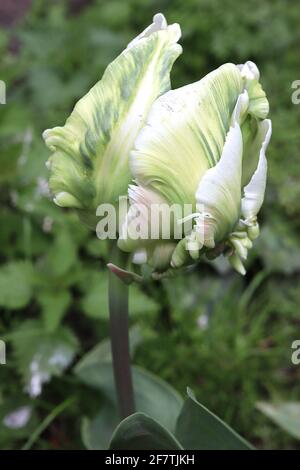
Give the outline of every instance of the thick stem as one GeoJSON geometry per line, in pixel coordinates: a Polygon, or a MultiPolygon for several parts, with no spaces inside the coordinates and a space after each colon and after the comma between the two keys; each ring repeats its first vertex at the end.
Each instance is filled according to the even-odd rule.
{"type": "MultiPolygon", "coordinates": [[[[120,418],[123,419],[135,412],[133,388],[131,368],[130,363],[129,340],[128,309],[128,286],[117,277],[113,272],[109,272],[109,302],[110,320],[111,342],[114,375],[120,418]]],[[[111,255],[111,261],[122,268],[126,268],[126,260],[127,256],[114,245],[111,255]]]]}

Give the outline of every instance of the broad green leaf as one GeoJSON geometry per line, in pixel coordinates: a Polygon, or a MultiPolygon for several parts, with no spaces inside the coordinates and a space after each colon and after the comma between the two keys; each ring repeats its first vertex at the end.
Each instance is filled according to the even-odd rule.
{"type": "MultiPolygon", "coordinates": [[[[84,417],[82,422],[81,429],[82,438],[85,445],[88,449],[100,450],[108,448],[110,438],[119,421],[118,411],[116,405],[107,399],[98,413],[93,418],[84,417]]],[[[78,374],[80,370],[93,365],[96,367],[102,362],[111,361],[111,343],[109,338],[102,341],[86,354],[83,357],[77,364],[75,369],[78,374]]],[[[135,349],[142,339],[141,331],[138,326],[134,326],[130,330],[129,334],[130,338],[130,343],[131,355],[133,355],[135,349]]]]}
{"type": "Polygon", "coordinates": [[[76,263],[77,255],[76,250],[76,246],[72,237],[68,230],[61,229],[58,233],[53,244],[50,247],[47,254],[46,262],[51,275],[57,277],[65,275],[72,267],[76,263]]]}
{"type": "Polygon", "coordinates": [[[98,238],[94,237],[89,239],[85,245],[85,249],[89,255],[98,259],[103,256],[104,260],[108,258],[109,250],[109,245],[108,240],[99,240],[98,238]]]}
{"type": "Polygon", "coordinates": [[[85,293],[81,301],[81,307],[84,313],[93,318],[98,319],[108,319],[108,280],[107,273],[103,271],[91,271],[87,272],[87,276],[86,280],[84,284],[85,293]]]}
{"type": "Polygon", "coordinates": [[[181,47],[177,43],[181,33],[178,24],[168,26],[162,14],[154,16],[154,23],[129,45],[107,68],[102,78],[77,104],[63,127],[56,127],[43,133],[47,146],[54,152],[48,161],[51,170],[50,187],[55,196],[54,200],[58,205],[86,210],[94,215],[96,207],[102,202],[115,203],[119,195],[126,194],[127,186],[131,178],[128,162],[129,154],[138,132],[144,124],[151,105],[158,96],[170,89],[170,70],[175,60],[181,52],[181,47]]]}
{"type": "Polygon", "coordinates": [[[100,411],[96,416],[92,418],[84,417],[82,421],[81,428],[81,433],[83,442],[86,448],[90,450],[104,450],[108,449],[110,440],[114,430],[119,423],[119,419],[118,414],[116,407],[108,400],[104,402],[102,407],[100,411]]]}
{"type": "MultiPolygon", "coordinates": [[[[176,421],[182,405],[182,399],[174,389],[165,382],[154,375],[134,365],[132,369],[136,407],[137,411],[143,412],[156,419],[169,430],[173,432],[175,428],[176,421]]],[[[111,400],[116,404],[116,398],[114,380],[112,366],[111,362],[103,362],[75,368],[75,373],[83,383],[97,389],[99,389],[111,400]]]]}
{"type": "Polygon", "coordinates": [[[177,450],[182,448],[174,436],[155,420],[143,413],[135,413],[122,421],[115,431],[112,437],[109,448],[112,450],[177,450]]]}
{"type": "Polygon", "coordinates": [[[129,307],[130,315],[149,314],[149,313],[158,312],[159,306],[152,298],[147,295],[136,285],[131,285],[129,291],[129,307]]]}
{"type": "MultiPolygon", "coordinates": [[[[81,304],[82,310],[89,316],[96,319],[109,319],[108,302],[108,273],[104,271],[87,271],[86,279],[84,283],[84,287],[85,293],[82,299],[81,304]]],[[[129,309],[132,316],[151,313],[157,311],[158,307],[157,303],[144,293],[142,291],[137,285],[131,285],[129,292],[129,309]]]]}
{"type": "MultiPolygon", "coordinates": [[[[81,369],[91,365],[97,365],[101,362],[111,361],[111,342],[109,338],[103,340],[82,357],[80,361],[76,365],[76,372],[79,372],[81,369]]],[[[137,346],[141,343],[142,339],[142,334],[140,328],[137,326],[133,326],[129,332],[130,353],[132,357],[137,346]]]]}
{"type": "Polygon", "coordinates": [[[202,450],[207,450],[211,449],[218,450],[250,450],[252,446],[248,443],[225,423],[196,400],[192,391],[189,388],[187,391],[188,395],[177,421],[176,430],[175,434],[177,438],[181,443],[185,449],[202,450]]]}
{"type": "Polygon", "coordinates": [[[38,294],[37,298],[42,308],[42,312],[44,324],[47,331],[52,332],[58,327],[71,301],[71,295],[69,291],[65,290],[59,290],[55,291],[47,290],[38,294]]]}
{"type": "Polygon", "coordinates": [[[210,73],[200,81],[166,93],[155,102],[148,117],[147,124],[141,131],[135,143],[135,149],[131,154],[131,163],[133,174],[138,183],[156,191],[164,197],[170,203],[188,204],[195,201],[195,193],[201,178],[209,167],[213,167],[221,157],[226,136],[229,130],[232,116],[237,100],[243,89],[243,81],[239,70],[234,64],[226,64],[210,73]]]}
{"type": "Polygon", "coordinates": [[[1,141],[0,153],[0,161],[1,167],[0,180],[1,184],[13,182],[18,168],[18,161],[21,152],[21,148],[22,136],[16,136],[14,142],[9,142],[9,138],[5,146],[1,141]]]}
{"type": "Polygon", "coordinates": [[[25,307],[29,302],[32,295],[34,283],[34,277],[33,268],[30,263],[21,261],[15,261],[2,266],[0,270],[0,306],[2,306],[11,309],[19,309],[25,307]]]}
{"type": "Polygon", "coordinates": [[[300,440],[300,402],[283,402],[276,404],[269,403],[265,402],[260,402],[255,406],[263,413],[275,423],[288,433],[295,438],[300,440]]]}
{"type": "Polygon", "coordinates": [[[41,393],[43,384],[49,381],[53,375],[58,376],[69,366],[74,357],[78,347],[77,341],[73,333],[67,328],[61,327],[52,333],[45,332],[42,322],[35,320],[27,320],[20,325],[10,336],[13,345],[13,349],[16,359],[18,369],[22,377],[26,390],[31,397],[36,397],[41,393]]]}

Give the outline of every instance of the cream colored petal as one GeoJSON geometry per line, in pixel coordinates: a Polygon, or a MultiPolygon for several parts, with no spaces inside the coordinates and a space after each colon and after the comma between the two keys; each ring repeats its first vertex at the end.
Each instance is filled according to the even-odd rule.
{"type": "Polygon", "coordinates": [[[148,117],[147,124],[140,132],[135,142],[135,149],[131,154],[131,166],[133,174],[139,184],[152,188],[162,195],[170,203],[190,203],[195,201],[195,194],[199,181],[209,167],[213,167],[218,161],[222,153],[225,139],[230,126],[233,111],[243,86],[243,80],[237,67],[232,64],[225,64],[198,82],[170,91],[159,98],[154,104],[148,117]]]}
{"type": "Polygon", "coordinates": [[[245,267],[244,267],[242,262],[239,256],[235,253],[234,254],[228,257],[228,259],[232,267],[238,272],[242,275],[245,275],[246,273],[245,267]]]}
{"type": "Polygon", "coordinates": [[[240,214],[241,194],[241,185],[242,155],[243,147],[242,136],[239,124],[237,122],[231,127],[227,136],[222,155],[220,160],[215,167],[208,170],[200,181],[196,194],[197,205],[197,209],[202,216],[197,221],[196,230],[202,229],[204,233],[204,245],[210,248],[214,247],[216,242],[220,241],[230,233],[237,222],[240,214]]]}
{"type": "Polygon", "coordinates": [[[154,17],[154,22],[148,30],[130,44],[107,68],[102,78],[77,104],[64,126],[46,130],[43,135],[46,143],[53,153],[50,159],[50,187],[54,195],[65,192],[73,196],[82,208],[94,212],[99,203],[108,202],[115,203],[120,195],[126,194],[128,184],[131,180],[129,165],[129,153],[139,131],[145,123],[150,108],[155,99],[170,89],[170,70],[175,60],[182,51],[181,46],[177,44],[180,34],[180,27],[175,24],[168,27],[163,16],[159,14],[154,17]]]}
{"type": "Polygon", "coordinates": [[[250,181],[243,191],[245,196],[242,199],[242,214],[245,219],[248,219],[256,216],[261,208],[263,202],[266,185],[267,171],[267,165],[266,152],[271,136],[272,131],[271,120],[265,120],[260,123],[260,138],[262,142],[259,157],[258,165],[250,181]]]}

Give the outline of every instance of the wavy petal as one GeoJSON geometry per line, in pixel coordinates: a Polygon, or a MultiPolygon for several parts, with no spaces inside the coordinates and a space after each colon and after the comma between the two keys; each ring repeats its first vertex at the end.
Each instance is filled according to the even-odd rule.
{"type": "Polygon", "coordinates": [[[245,79],[246,84],[245,87],[248,93],[250,101],[249,106],[249,113],[254,116],[261,119],[265,119],[269,112],[269,104],[264,91],[259,81],[260,75],[259,71],[255,63],[248,60],[245,64],[238,66],[241,72],[241,76],[245,79]]]}
{"type": "Polygon", "coordinates": [[[131,154],[131,164],[132,172],[138,183],[155,190],[164,196],[169,203],[177,203],[181,204],[195,202],[195,194],[199,181],[208,168],[213,167],[218,161],[222,153],[226,135],[229,130],[232,114],[238,98],[243,89],[243,80],[239,70],[234,64],[225,64],[205,77],[200,81],[169,92],[160,97],[154,104],[148,117],[147,124],[140,132],[135,142],[135,149],[131,154]]]}
{"type": "Polygon", "coordinates": [[[238,67],[241,72],[242,77],[248,79],[246,80],[251,80],[256,79],[254,80],[259,80],[260,76],[260,73],[258,68],[255,63],[251,61],[247,61],[246,63],[238,65],[238,67]]]}
{"type": "Polygon", "coordinates": [[[244,189],[244,196],[242,199],[242,214],[245,219],[249,219],[255,217],[259,211],[262,205],[266,186],[267,170],[266,150],[270,140],[272,131],[271,120],[264,120],[259,125],[259,136],[261,143],[258,164],[256,169],[250,181],[244,189]]]}
{"type": "Polygon", "coordinates": [[[153,16],[153,23],[150,25],[141,33],[128,44],[127,48],[129,48],[135,46],[139,40],[149,37],[152,34],[157,31],[164,30],[166,30],[168,26],[165,18],[163,14],[159,13],[153,16]]]}
{"type": "Polygon", "coordinates": [[[175,60],[181,52],[181,46],[177,44],[180,34],[180,27],[176,24],[167,26],[163,15],[155,15],[153,24],[137,38],[108,66],[102,78],[77,104],[64,126],[45,131],[43,135],[48,147],[54,152],[50,159],[51,167],[50,187],[54,195],[66,192],[77,200],[76,207],[86,208],[93,211],[100,202],[114,202],[121,195],[126,193],[127,186],[131,179],[128,162],[130,150],[139,131],[144,124],[149,110],[154,100],[170,88],[170,70],[175,60]]]}
{"type": "Polygon", "coordinates": [[[200,217],[196,220],[196,231],[202,229],[204,238],[203,244],[210,248],[214,248],[215,244],[229,234],[239,219],[241,199],[241,185],[242,163],[243,144],[242,135],[239,123],[241,113],[244,111],[246,99],[244,92],[240,96],[233,114],[234,121],[228,133],[220,160],[215,167],[208,170],[200,181],[196,193],[197,209],[200,213],[200,217]]]}

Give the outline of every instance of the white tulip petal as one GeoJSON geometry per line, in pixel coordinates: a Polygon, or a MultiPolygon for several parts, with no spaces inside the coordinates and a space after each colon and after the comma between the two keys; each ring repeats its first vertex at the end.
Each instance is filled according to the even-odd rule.
{"type": "Polygon", "coordinates": [[[157,31],[164,30],[168,28],[167,22],[163,14],[159,13],[153,16],[153,23],[150,25],[141,33],[128,44],[127,49],[132,47],[136,45],[139,40],[140,42],[140,40],[148,37],[153,33],[157,31]]]}
{"type": "Polygon", "coordinates": [[[239,68],[241,72],[242,77],[247,79],[250,80],[259,80],[260,76],[260,73],[258,68],[255,63],[251,61],[248,61],[244,64],[242,64],[238,65],[239,68]]]}
{"type": "Polygon", "coordinates": [[[241,190],[242,156],[243,146],[241,130],[237,122],[230,129],[228,133],[221,158],[217,165],[207,171],[200,181],[196,194],[197,206],[200,213],[203,212],[210,216],[202,219],[201,223],[204,223],[204,245],[213,248],[215,243],[231,232],[239,217],[240,212],[241,190]]]}
{"type": "Polygon", "coordinates": [[[259,130],[262,143],[257,167],[249,183],[244,189],[244,196],[242,199],[242,215],[246,220],[257,215],[262,205],[266,186],[267,170],[266,150],[270,140],[272,131],[271,120],[265,120],[260,123],[260,128],[259,130]]]}
{"type": "Polygon", "coordinates": [[[225,139],[230,127],[231,119],[238,98],[243,90],[243,80],[237,67],[232,64],[225,64],[205,77],[200,81],[166,93],[157,100],[152,107],[146,125],[139,134],[135,142],[135,150],[131,152],[131,166],[133,175],[139,184],[150,187],[163,195],[168,202],[173,203],[188,204],[195,200],[195,193],[199,182],[207,169],[216,165],[222,153],[225,139]]]}
{"type": "Polygon", "coordinates": [[[238,98],[236,105],[231,118],[231,125],[234,125],[237,121],[240,125],[247,112],[249,104],[249,98],[247,90],[244,90],[240,95],[238,98]]]}

